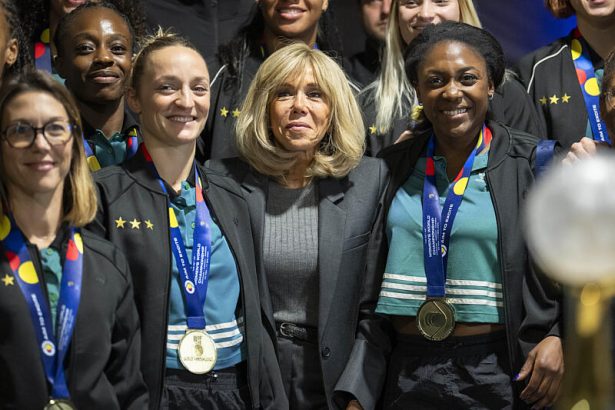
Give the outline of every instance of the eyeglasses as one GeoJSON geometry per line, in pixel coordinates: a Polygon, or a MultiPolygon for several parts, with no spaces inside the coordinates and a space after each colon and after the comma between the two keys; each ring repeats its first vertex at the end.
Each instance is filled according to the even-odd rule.
{"type": "Polygon", "coordinates": [[[43,127],[33,127],[31,124],[18,122],[7,127],[1,134],[10,146],[14,148],[29,148],[34,144],[37,134],[40,132],[51,146],[62,145],[69,141],[72,136],[73,125],[66,121],[58,120],[54,120],[43,125],[43,127]]]}

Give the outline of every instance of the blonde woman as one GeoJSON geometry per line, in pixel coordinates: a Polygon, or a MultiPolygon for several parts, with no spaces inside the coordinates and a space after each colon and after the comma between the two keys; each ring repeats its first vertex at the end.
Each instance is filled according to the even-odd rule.
{"type": "MultiPolygon", "coordinates": [[[[481,24],[472,0],[393,0],[387,30],[381,70],[377,80],[364,89],[360,96],[364,112],[367,130],[367,154],[376,156],[381,149],[394,143],[412,122],[412,109],[417,107],[416,92],[407,79],[404,68],[404,53],[409,43],[429,24],[438,24],[444,21],[458,21],[480,28],[481,24]]],[[[496,92],[490,104],[490,112],[494,118],[510,126],[539,136],[544,134],[539,125],[537,114],[524,90],[512,73],[507,73],[504,82],[496,92]]]]}
{"type": "Polygon", "coordinates": [[[210,166],[228,173],[241,184],[250,210],[257,254],[263,255],[259,264],[264,290],[268,328],[277,334],[279,358],[283,381],[292,409],[333,408],[332,391],[351,353],[358,319],[359,293],[367,260],[368,242],[379,201],[387,179],[387,171],[379,160],[363,158],[364,132],[359,109],[344,74],[336,63],[322,52],[303,44],[292,44],[274,53],[261,65],[249,90],[236,128],[237,146],[242,158],[211,162],[210,166]]]}
{"type": "Polygon", "coordinates": [[[17,76],[6,83],[0,93],[0,317],[0,331],[3,340],[0,349],[0,406],[9,408],[116,409],[141,409],[147,406],[147,391],[140,372],[140,339],[138,315],[133,298],[128,264],[122,254],[109,243],[80,229],[95,217],[97,200],[83,150],[79,114],[74,102],[66,89],[45,73],[32,72],[17,76]]]}

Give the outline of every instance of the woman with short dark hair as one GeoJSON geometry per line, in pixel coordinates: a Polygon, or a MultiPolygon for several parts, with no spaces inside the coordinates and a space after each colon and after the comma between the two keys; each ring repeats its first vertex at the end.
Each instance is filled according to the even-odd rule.
{"type": "Polygon", "coordinates": [[[477,409],[545,408],[551,405],[557,396],[563,371],[562,347],[560,337],[560,306],[557,288],[536,270],[528,254],[521,230],[521,204],[526,191],[533,183],[533,163],[538,139],[492,120],[488,108],[490,99],[505,74],[502,48],[486,31],[462,23],[444,22],[426,28],[410,43],[406,60],[408,77],[422,106],[412,138],[387,148],[382,154],[392,173],[375,234],[380,255],[366,281],[372,288],[366,290],[362,311],[370,320],[365,319],[347,369],[336,387],[336,391],[354,396],[363,408],[372,409],[381,398],[386,409],[438,409],[450,406],[477,409]]]}

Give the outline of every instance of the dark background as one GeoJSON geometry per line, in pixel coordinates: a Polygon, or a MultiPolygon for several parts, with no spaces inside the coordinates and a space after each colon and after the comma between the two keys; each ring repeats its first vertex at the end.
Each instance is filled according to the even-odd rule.
{"type": "MultiPolygon", "coordinates": [[[[172,26],[176,30],[190,38],[204,54],[209,63],[215,65],[215,57],[218,45],[228,42],[246,19],[250,10],[255,4],[255,0],[144,0],[148,14],[148,23],[153,27],[159,24],[166,27],[172,26]]],[[[551,16],[545,8],[542,0],[474,0],[479,15],[484,27],[493,33],[502,44],[510,64],[514,64],[523,55],[568,33],[575,24],[574,19],[557,20],[551,16]]],[[[338,30],[343,40],[345,56],[350,56],[363,49],[365,37],[362,27],[359,12],[359,0],[330,0],[331,9],[338,24],[338,30]]]]}
{"type": "MultiPolygon", "coordinates": [[[[507,55],[509,63],[514,63],[523,55],[568,33],[575,24],[574,18],[563,20],[556,20],[546,9],[542,0],[473,0],[484,28],[490,31],[501,43],[507,55]]],[[[333,0],[335,4],[335,14],[344,40],[345,54],[352,55],[363,48],[365,38],[361,26],[358,0],[333,0]]]]}

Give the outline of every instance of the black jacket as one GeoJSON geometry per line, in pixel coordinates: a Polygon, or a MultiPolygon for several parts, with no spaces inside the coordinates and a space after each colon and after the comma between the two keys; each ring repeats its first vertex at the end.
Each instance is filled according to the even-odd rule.
{"type": "Polygon", "coordinates": [[[200,139],[197,156],[201,162],[207,159],[231,158],[238,155],[235,145],[235,137],[234,127],[242,104],[246,96],[251,82],[263,61],[265,60],[265,56],[254,53],[246,57],[243,69],[241,72],[239,82],[232,81],[229,74],[228,66],[224,65],[213,75],[211,85],[211,103],[208,118],[200,139]]]}
{"type": "MultiPolygon", "coordinates": [[[[82,230],[84,248],[82,290],[74,331],[65,364],[69,391],[72,400],[79,409],[146,409],[148,402],[147,390],[139,369],[139,362],[141,342],[138,317],[134,301],[129,267],[122,253],[110,243],[82,230]]],[[[16,280],[11,283],[0,282],[0,409],[13,409],[40,410],[48,402],[50,391],[45,375],[35,332],[27,303],[16,280]]],[[[45,286],[38,250],[34,245],[28,245],[32,260],[35,265],[41,286],[45,286]]],[[[0,258],[0,275],[4,278],[13,275],[2,250],[0,258]]],[[[67,241],[64,239],[61,254],[64,259],[67,241]]]]}
{"type": "MultiPolygon", "coordinates": [[[[486,179],[493,201],[498,229],[498,255],[501,266],[507,343],[511,367],[511,375],[518,373],[528,352],[547,335],[560,335],[560,323],[561,311],[559,290],[550,280],[536,270],[530,260],[520,227],[522,223],[522,208],[525,196],[534,179],[533,170],[533,160],[537,139],[531,135],[511,129],[491,120],[488,125],[493,134],[486,173],[486,179]]],[[[359,332],[351,360],[336,388],[338,392],[349,393],[357,397],[365,409],[373,409],[380,398],[386,375],[388,357],[392,347],[392,330],[390,324],[384,317],[374,314],[386,263],[388,246],[385,231],[388,210],[397,191],[411,175],[414,165],[425,148],[429,135],[422,135],[387,148],[380,154],[391,170],[391,181],[386,191],[383,210],[379,215],[368,257],[368,274],[366,278],[362,303],[362,319],[359,323],[359,332]]]]}
{"type": "MultiPolygon", "coordinates": [[[[583,94],[579,84],[569,45],[571,40],[569,35],[535,51],[522,58],[518,66],[519,75],[528,93],[537,107],[541,121],[546,132],[546,137],[559,141],[564,148],[568,149],[572,143],[579,141],[585,134],[588,121],[588,116],[583,94]]],[[[592,49],[590,51],[594,67],[599,68],[603,64],[592,49]]]]}
{"type": "MultiPolygon", "coordinates": [[[[99,189],[101,209],[92,228],[124,250],[131,268],[135,285],[135,298],[141,321],[143,342],[142,357],[142,371],[150,391],[150,408],[158,408],[160,401],[164,378],[170,280],[172,276],[172,254],[170,245],[167,196],[162,190],[140,151],[134,157],[126,161],[123,165],[106,168],[95,174],[95,180],[99,189]],[[121,217],[125,222],[124,228],[118,227],[116,220],[121,217]],[[133,219],[141,225],[134,229],[130,223],[133,219]]],[[[241,300],[241,311],[244,316],[248,380],[253,408],[284,408],[285,398],[272,340],[264,333],[256,278],[255,261],[248,208],[239,188],[232,180],[206,169],[198,168],[203,182],[204,197],[212,216],[226,238],[238,268],[240,278],[241,300]]]]}
{"type": "MultiPolygon", "coordinates": [[[[330,409],[334,407],[332,399],[333,389],[346,364],[353,346],[358,318],[358,300],[366,263],[367,246],[377,212],[389,176],[383,161],[366,157],[346,177],[318,179],[318,254],[319,288],[318,343],[323,381],[330,409]]],[[[253,170],[239,158],[221,161],[211,161],[208,165],[230,175],[240,183],[250,209],[257,254],[262,257],[262,250],[268,182],[268,177],[253,170]]],[[[258,262],[269,332],[275,337],[275,324],[267,287],[263,261],[258,262]]]]}

